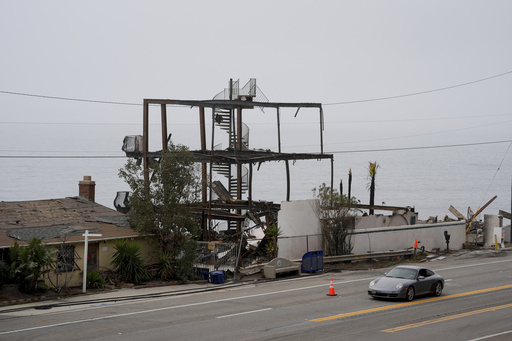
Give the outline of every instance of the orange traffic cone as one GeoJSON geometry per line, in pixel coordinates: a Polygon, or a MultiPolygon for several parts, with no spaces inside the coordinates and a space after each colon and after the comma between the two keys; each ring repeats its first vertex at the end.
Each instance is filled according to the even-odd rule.
{"type": "Polygon", "coordinates": [[[418,247],[418,243],[416,238],[414,244],[414,249],[417,249],[418,247]]]}
{"type": "Polygon", "coordinates": [[[331,278],[330,284],[329,291],[327,295],[328,296],[337,296],[337,293],[336,295],[333,283],[333,279],[331,278]]]}

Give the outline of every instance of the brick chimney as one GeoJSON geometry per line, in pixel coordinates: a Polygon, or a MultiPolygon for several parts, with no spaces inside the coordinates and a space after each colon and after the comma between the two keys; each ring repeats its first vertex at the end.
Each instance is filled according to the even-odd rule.
{"type": "Polygon", "coordinates": [[[79,181],[79,196],[91,201],[95,201],[95,182],[91,180],[91,176],[84,176],[82,181],[79,181]]]}

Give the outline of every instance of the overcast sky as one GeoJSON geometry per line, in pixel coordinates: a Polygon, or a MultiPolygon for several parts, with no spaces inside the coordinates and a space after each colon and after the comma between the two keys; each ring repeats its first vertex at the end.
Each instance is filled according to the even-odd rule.
{"type": "MultiPolygon", "coordinates": [[[[93,1],[81,2],[59,1],[4,1],[0,3],[1,54],[0,91],[103,101],[141,103],[143,98],[208,99],[227,86],[230,77],[243,83],[255,77],[260,88],[272,102],[319,102],[325,105],[326,121],[346,133],[352,131],[355,124],[366,122],[370,133],[377,134],[401,123],[406,125],[405,135],[436,133],[431,142],[449,137],[437,133],[455,128],[468,130],[462,136],[490,132],[478,140],[510,139],[509,129],[503,129],[503,123],[512,121],[510,88],[512,79],[512,47],[510,42],[512,1],[289,1],[93,1]],[[441,91],[427,92],[485,79],[499,75],[503,76],[441,91]],[[421,92],[429,93],[384,100],[364,102],[373,99],[407,95],[421,92]],[[479,130],[484,123],[494,125],[479,130]]],[[[61,103],[0,93],[1,121],[140,122],[140,108],[135,106],[98,105],[94,106],[77,103],[61,103]]],[[[327,141],[337,148],[355,139],[351,137],[327,141]]]]}
{"type": "MultiPolygon", "coordinates": [[[[41,123],[116,123],[133,124],[132,133],[141,133],[142,110],[140,106],[92,103],[17,95],[12,93],[87,100],[141,104],[144,98],[209,99],[228,86],[229,78],[239,79],[242,86],[252,77],[271,102],[318,102],[323,104],[326,122],[325,139],[326,151],[356,150],[363,148],[401,148],[510,140],[512,68],[511,18],[512,1],[360,1],[217,1],[0,1],[0,124],[10,132],[14,122],[41,123]]],[[[318,119],[317,112],[299,113],[292,135],[302,137],[286,143],[292,152],[312,145],[304,140],[300,131],[318,119]]],[[[23,136],[9,137],[3,134],[1,151],[15,150],[23,136]]],[[[98,147],[104,151],[119,150],[119,145],[98,147]]],[[[46,152],[52,149],[42,144],[32,150],[46,152]]],[[[265,134],[251,134],[255,138],[266,139],[265,134]]],[[[189,111],[195,123],[198,113],[189,111]]]]}

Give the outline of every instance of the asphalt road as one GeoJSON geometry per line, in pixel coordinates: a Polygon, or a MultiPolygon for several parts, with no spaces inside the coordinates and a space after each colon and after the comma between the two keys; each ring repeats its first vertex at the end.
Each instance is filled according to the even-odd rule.
{"type": "Polygon", "coordinates": [[[466,257],[452,257],[423,264],[442,275],[447,280],[441,297],[420,297],[411,302],[372,299],[367,294],[368,282],[389,269],[337,272],[259,283],[246,283],[242,285],[211,287],[213,291],[187,292],[180,290],[178,295],[112,301],[106,300],[84,302],[80,304],[67,305],[65,300],[49,309],[25,309],[19,307],[0,310],[0,340],[165,340],[298,340],[430,340],[512,340],[512,253],[504,252],[466,257]],[[336,296],[327,295],[331,278],[333,279],[336,296]]]}

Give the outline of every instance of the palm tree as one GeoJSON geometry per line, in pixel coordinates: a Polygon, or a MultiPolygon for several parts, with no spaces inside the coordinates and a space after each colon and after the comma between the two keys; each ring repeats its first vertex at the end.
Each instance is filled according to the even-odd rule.
{"type": "Polygon", "coordinates": [[[375,179],[377,171],[377,169],[379,166],[376,161],[374,162],[369,162],[369,166],[368,171],[369,172],[370,184],[369,188],[370,192],[370,205],[369,214],[372,215],[374,214],[374,210],[373,205],[374,207],[375,191],[375,179]]]}
{"type": "Polygon", "coordinates": [[[351,169],[349,169],[348,178],[349,179],[348,182],[348,193],[347,198],[350,199],[351,199],[351,192],[352,178],[352,174],[351,169]]]}

